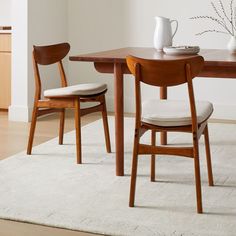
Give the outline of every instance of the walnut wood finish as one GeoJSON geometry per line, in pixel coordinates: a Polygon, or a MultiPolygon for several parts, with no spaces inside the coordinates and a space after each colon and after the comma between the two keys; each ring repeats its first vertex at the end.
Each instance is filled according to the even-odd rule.
{"type": "MultiPolygon", "coordinates": [[[[93,62],[95,67],[98,72],[103,73],[114,73],[114,64],[120,64],[121,73],[114,75],[115,80],[115,101],[117,109],[116,115],[116,167],[119,173],[123,173],[123,162],[124,156],[123,149],[124,151],[123,142],[123,122],[119,123],[120,120],[123,120],[123,100],[120,104],[120,99],[116,98],[116,97],[120,92],[121,90],[123,94],[123,83],[119,85],[121,87],[116,87],[117,83],[116,80],[123,81],[123,75],[131,73],[128,68],[126,62],[126,57],[129,55],[148,59],[161,60],[179,59],[187,56],[169,56],[152,48],[134,47],[130,47],[124,48],[100,52],[81,55],[70,56],[70,61],[76,61],[93,62]]],[[[232,54],[226,50],[205,49],[200,51],[199,55],[201,55],[204,59],[204,66],[198,77],[211,77],[223,79],[226,78],[236,78],[236,54],[232,54]]],[[[167,99],[167,89],[164,87],[160,87],[160,98],[167,99]]],[[[167,137],[165,132],[161,132],[161,144],[167,144],[167,137]]]]}
{"type": "MultiPolygon", "coordinates": [[[[167,87],[160,87],[160,99],[167,99],[168,94],[167,87]]],[[[163,131],[162,133],[161,131],[160,138],[160,143],[164,145],[168,144],[167,143],[167,132],[163,131]]]]}
{"type": "MultiPolygon", "coordinates": [[[[156,156],[155,158],[155,153],[151,155],[151,182],[155,182],[155,160],[156,156]]],[[[151,130],[151,144],[154,148],[156,145],[156,134],[155,130],[151,130]]]]}
{"type": "Polygon", "coordinates": [[[122,159],[118,158],[123,155],[124,151],[124,134],[123,129],[121,129],[124,125],[123,123],[124,121],[122,117],[124,116],[123,111],[124,113],[124,109],[123,102],[124,102],[123,95],[123,90],[118,88],[124,87],[123,86],[123,75],[122,71],[121,64],[117,63],[114,64],[115,85],[115,125],[116,133],[119,129],[119,136],[116,136],[116,154],[117,152],[116,159],[116,163],[119,163],[119,165],[116,165],[116,175],[119,176],[123,176],[124,174],[124,158],[122,159]]]}
{"type": "Polygon", "coordinates": [[[203,133],[205,136],[207,161],[208,167],[209,185],[213,185],[213,179],[209,144],[209,140],[207,126],[207,120],[201,123],[197,123],[197,117],[192,79],[198,75],[204,65],[204,61],[202,57],[198,56],[173,60],[151,60],[128,56],[127,59],[127,64],[131,72],[135,77],[135,92],[136,110],[135,135],[134,140],[133,163],[131,176],[130,195],[130,199],[129,206],[133,208],[135,199],[135,189],[137,173],[138,159],[138,155],[144,155],[151,154],[151,181],[155,181],[155,154],[170,155],[183,156],[193,158],[194,160],[195,177],[197,202],[197,212],[202,214],[202,204],[201,183],[199,157],[199,148],[198,141],[203,133]],[[141,82],[151,85],[161,87],[168,87],[187,83],[189,96],[190,108],[192,120],[192,124],[187,126],[165,127],[151,124],[147,124],[141,120],[141,82]],[[173,131],[186,132],[192,132],[193,146],[191,147],[181,147],[157,146],[155,143],[155,133],[159,131],[170,131],[171,127],[173,131]],[[151,130],[151,144],[149,145],[139,143],[144,129],[146,131],[151,130]]]}
{"type": "Polygon", "coordinates": [[[35,88],[36,86],[35,95],[34,106],[32,115],[32,119],[29,137],[27,150],[27,154],[30,155],[32,151],[33,142],[36,125],[37,117],[48,114],[56,112],[60,112],[59,140],[59,144],[62,145],[63,141],[65,118],[65,108],[71,108],[75,110],[75,119],[76,141],[76,149],[77,163],[80,164],[82,163],[81,140],[81,116],[95,112],[101,112],[102,114],[107,152],[111,153],[110,139],[109,134],[105,96],[106,91],[92,96],[74,96],[48,97],[41,100],[41,80],[38,65],[49,65],[57,63],[60,74],[62,88],[67,86],[67,81],[65,73],[62,62],[62,60],[68,53],[70,49],[70,45],[67,43],[63,43],[61,44],[52,45],[46,46],[34,46],[33,55],[33,64],[35,76],[35,88]],[[82,102],[95,102],[99,102],[99,105],[87,108],[81,109],[79,104],[82,102]]]}

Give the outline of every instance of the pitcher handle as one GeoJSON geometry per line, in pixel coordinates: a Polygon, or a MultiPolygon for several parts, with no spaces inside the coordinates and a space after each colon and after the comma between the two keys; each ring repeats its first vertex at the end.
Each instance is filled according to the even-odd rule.
{"type": "Polygon", "coordinates": [[[178,21],[176,20],[171,20],[170,23],[176,22],[176,28],[172,36],[172,40],[175,35],[178,29],[178,21]]]}

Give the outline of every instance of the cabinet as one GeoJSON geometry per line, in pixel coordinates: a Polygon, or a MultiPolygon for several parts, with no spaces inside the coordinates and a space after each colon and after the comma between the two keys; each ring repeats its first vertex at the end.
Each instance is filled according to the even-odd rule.
{"type": "Polygon", "coordinates": [[[7,33],[0,33],[0,109],[8,109],[11,103],[11,34],[7,33]]]}

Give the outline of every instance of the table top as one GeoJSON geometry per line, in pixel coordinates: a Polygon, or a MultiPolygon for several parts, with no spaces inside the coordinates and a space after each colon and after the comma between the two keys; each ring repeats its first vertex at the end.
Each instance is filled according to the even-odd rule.
{"type": "MultiPolygon", "coordinates": [[[[126,56],[131,55],[139,57],[148,59],[165,60],[178,59],[182,58],[193,57],[189,55],[181,55],[175,56],[171,55],[167,55],[164,53],[153,48],[143,47],[126,47],[128,48],[123,48],[105,51],[74,56],[70,56],[70,61],[83,61],[94,62],[117,63],[126,63],[126,56]]],[[[231,54],[228,50],[220,49],[200,49],[199,55],[203,56],[205,61],[205,65],[210,66],[236,66],[236,54],[231,54]]]]}

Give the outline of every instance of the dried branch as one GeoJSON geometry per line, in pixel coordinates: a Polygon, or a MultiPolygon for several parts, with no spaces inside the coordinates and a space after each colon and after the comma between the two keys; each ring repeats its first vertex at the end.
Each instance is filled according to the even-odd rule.
{"type": "Polygon", "coordinates": [[[203,31],[199,33],[196,34],[196,36],[199,36],[209,32],[214,32],[219,33],[228,34],[228,32],[221,31],[215,30],[206,30],[204,31],[203,31]]]}
{"type": "Polygon", "coordinates": [[[235,0],[231,0],[230,4],[230,8],[231,20],[232,32],[234,36],[234,30],[236,30],[234,26],[233,19],[233,1],[235,0]]]}
{"type": "Polygon", "coordinates": [[[236,11],[234,11],[234,22],[233,22],[236,27],[236,11]]]}
{"type": "Polygon", "coordinates": [[[223,20],[222,21],[226,22],[225,21],[224,17],[222,17],[220,13],[217,9],[214,3],[212,1],[211,3],[212,7],[217,15],[218,15],[219,18],[223,20]]]}
{"type": "MultiPolygon", "coordinates": [[[[234,30],[236,30],[235,25],[234,27],[233,16],[233,1],[235,0],[231,0],[230,5],[230,20],[229,22],[231,26],[232,32],[233,36],[234,34],[234,30]]],[[[216,14],[222,21],[222,24],[223,22],[226,27],[227,27],[227,24],[224,17],[223,17],[219,11],[216,7],[214,3],[212,2],[211,1],[211,5],[214,10],[216,14]]]]}
{"type": "Polygon", "coordinates": [[[219,3],[222,11],[227,20],[230,22],[230,20],[226,13],[224,6],[221,0],[219,0],[219,3]]]}
{"type": "Polygon", "coordinates": [[[208,19],[213,21],[217,23],[223,27],[230,35],[233,35],[233,31],[232,33],[230,30],[224,22],[216,18],[209,16],[196,16],[194,17],[189,18],[192,19],[208,19]]]}
{"type": "Polygon", "coordinates": [[[223,0],[218,0],[218,4],[216,4],[212,1],[210,2],[213,9],[216,15],[215,17],[211,16],[196,16],[189,18],[191,19],[198,20],[205,19],[210,20],[215,22],[222,27],[225,31],[217,30],[206,30],[195,35],[201,35],[208,32],[213,32],[220,33],[229,34],[233,36],[236,34],[236,7],[235,9],[233,8],[234,2],[234,0],[230,0],[229,8],[230,12],[230,14],[228,17],[226,10],[226,9],[222,1],[223,0]]]}

